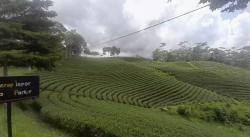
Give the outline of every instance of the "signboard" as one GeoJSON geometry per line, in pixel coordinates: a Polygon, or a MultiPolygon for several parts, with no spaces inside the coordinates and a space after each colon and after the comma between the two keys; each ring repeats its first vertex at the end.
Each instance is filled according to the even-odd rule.
{"type": "Polygon", "coordinates": [[[40,91],[39,84],[39,77],[37,76],[16,76],[12,77],[0,77],[0,103],[3,103],[16,101],[34,98],[39,96],[39,89],[40,91]]]}

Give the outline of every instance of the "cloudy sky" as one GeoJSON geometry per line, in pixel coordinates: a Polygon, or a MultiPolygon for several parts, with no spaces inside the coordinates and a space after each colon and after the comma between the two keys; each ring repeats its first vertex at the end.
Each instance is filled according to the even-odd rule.
{"type": "Polygon", "coordinates": [[[218,10],[212,12],[209,8],[205,8],[199,11],[164,24],[153,29],[148,30],[130,37],[104,45],[99,45],[98,43],[117,37],[165,20],[189,11],[197,8],[203,6],[198,4],[199,0],[175,0],[170,3],[166,2],[169,0],[54,0],[54,9],[58,14],[57,20],[64,24],[68,29],[76,29],[86,40],[89,44],[90,49],[99,51],[106,46],[115,46],[120,47],[123,55],[140,55],[146,57],[151,57],[153,50],[159,47],[162,42],[167,43],[167,48],[178,48],[178,43],[182,41],[188,41],[193,43],[200,42],[208,42],[211,47],[238,47],[250,45],[250,39],[249,35],[250,29],[250,3],[247,9],[231,13],[222,13],[218,10]]]}

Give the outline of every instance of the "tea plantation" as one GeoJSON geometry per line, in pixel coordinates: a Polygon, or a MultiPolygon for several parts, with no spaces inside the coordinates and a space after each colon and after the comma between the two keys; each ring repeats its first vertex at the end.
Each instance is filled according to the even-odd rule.
{"type": "MultiPolygon", "coordinates": [[[[24,106],[28,108],[27,112],[34,112],[43,124],[52,126],[55,131],[54,136],[70,136],[65,134],[66,132],[76,137],[250,137],[250,107],[245,102],[249,101],[248,95],[248,83],[250,78],[246,78],[250,73],[249,71],[212,62],[173,62],[165,63],[133,58],[73,58],[58,62],[55,70],[51,72],[45,71],[37,71],[28,74],[41,76],[41,87],[42,91],[40,97],[36,101],[26,102],[24,106]],[[241,107],[243,98],[245,106],[241,107]],[[57,132],[59,128],[63,132],[57,132]]],[[[45,137],[49,130],[44,125],[43,131],[45,137]]],[[[33,128],[27,125],[28,130],[33,128]]],[[[25,130],[16,128],[16,131],[25,130]]],[[[23,117],[20,114],[15,117],[23,117]]],[[[16,108],[19,113],[23,112],[16,108]]],[[[33,127],[40,127],[39,125],[33,127]]]]}
{"type": "Polygon", "coordinates": [[[150,66],[173,76],[177,79],[184,82],[204,88],[215,92],[221,95],[233,98],[237,100],[249,100],[250,98],[250,71],[245,70],[240,68],[230,66],[218,63],[212,62],[202,61],[199,61],[195,62],[177,62],[163,63],[147,62],[141,63],[148,66],[150,66]]]}
{"type": "Polygon", "coordinates": [[[115,102],[140,106],[145,107],[159,107],[167,105],[172,105],[190,102],[221,102],[219,101],[228,102],[233,102],[234,100],[217,94],[211,91],[179,81],[173,77],[150,68],[138,66],[118,59],[76,59],[68,61],[61,61],[56,71],[51,73],[45,72],[40,72],[39,74],[42,79],[41,85],[42,89],[59,92],[66,92],[70,96],[74,95],[76,96],[89,97],[94,99],[114,101],[115,102]]]}
{"type": "Polygon", "coordinates": [[[236,127],[225,126],[221,124],[212,123],[208,123],[204,121],[187,119],[175,115],[171,115],[166,112],[163,112],[158,109],[151,109],[107,101],[101,101],[81,96],[73,95],[69,96],[66,92],[62,92],[44,91],[39,102],[42,106],[41,112],[43,116],[45,116],[47,122],[51,123],[51,124],[64,129],[75,134],[79,137],[248,137],[250,134],[248,127],[245,131],[241,131],[236,127]]]}

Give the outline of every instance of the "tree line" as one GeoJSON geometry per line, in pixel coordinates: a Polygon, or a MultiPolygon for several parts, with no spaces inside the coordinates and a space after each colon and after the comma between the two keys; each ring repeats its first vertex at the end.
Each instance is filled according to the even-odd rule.
{"type": "MultiPolygon", "coordinates": [[[[94,54],[96,55],[100,53],[90,51],[87,47],[87,43],[83,37],[75,30],[68,30],[59,22],[53,20],[58,14],[54,11],[50,10],[50,7],[53,6],[53,2],[50,0],[1,0],[0,3],[0,66],[11,66],[34,67],[40,69],[52,70],[55,66],[55,62],[63,58],[69,58],[73,56],[79,56],[83,53],[88,54],[94,54]]],[[[117,48],[111,47],[112,51],[106,50],[111,53],[111,55],[119,53],[117,52],[117,48]]]]}
{"type": "Polygon", "coordinates": [[[1,0],[0,3],[0,65],[5,66],[13,65],[16,66],[28,66],[47,69],[50,70],[55,66],[54,64],[56,60],[60,59],[63,48],[61,41],[63,40],[63,36],[61,30],[62,25],[58,22],[51,20],[53,18],[57,15],[55,11],[48,10],[51,5],[52,7],[52,1],[46,0],[1,0]]]}
{"type": "Polygon", "coordinates": [[[160,61],[168,61],[166,62],[173,61],[212,61],[226,64],[236,66],[247,68],[250,68],[250,46],[245,46],[241,48],[231,47],[233,48],[225,48],[221,47],[217,48],[213,48],[209,47],[207,42],[195,43],[191,43],[187,41],[183,41],[178,44],[179,48],[172,50],[167,50],[161,49],[159,48],[153,51],[153,60],[160,61]]]}
{"type": "MultiPolygon", "coordinates": [[[[35,68],[41,69],[52,70],[55,66],[56,61],[64,57],[68,58],[74,56],[80,56],[82,53],[95,55],[99,55],[99,52],[90,51],[84,38],[74,30],[67,30],[61,23],[54,20],[57,15],[57,13],[49,8],[54,5],[51,0],[0,0],[0,66],[4,66],[4,70],[8,66],[37,67],[35,68]]],[[[231,49],[231,51],[216,49],[211,53],[207,51],[203,53],[203,50],[213,50],[204,48],[204,46],[200,46],[190,49],[181,49],[174,51],[159,50],[154,51],[154,59],[167,61],[170,60],[177,60],[183,58],[199,60],[207,58],[204,54],[209,54],[209,59],[218,60],[218,61],[236,65],[246,65],[246,61],[245,58],[249,58],[249,48],[247,47],[237,50],[231,49]],[[183,51],[181,50],[185,50],[185,54],[182,55],[178,53],[183,51]],[[188,55],[190,51],[193,55],[188,55]]],[[[224,7],[223,11],[232,12],[232,11],[246,8],[249,0],[243,0],[239,2],[236,0],[200,0],[200,3],[210,3],[210,9],[214,10],[219,8],[224,7]]],[[[120,54],[120,49],[113,46],[114,47],[103,47],[103,54],[109,53],[112,56],[120,54]]]]}

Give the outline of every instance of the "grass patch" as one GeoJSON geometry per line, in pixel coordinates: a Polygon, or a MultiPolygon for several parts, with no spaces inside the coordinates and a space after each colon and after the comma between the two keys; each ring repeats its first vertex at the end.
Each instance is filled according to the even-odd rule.
{"type": "Polygon", "coordinates": [[[192,102],[233,102],[234,100],[217,94],[211,91],[180,81],[169,75],[148,67],[146,67],[135,65],[129,59],[129,62],[118,58],[99,59],[79,58],[73,58],[75,59],[66,60],[59,62],[55,71],[53,72],[39,72],[34,75],[41,75],[41,86],[43,90],[47,90],[59,92],[66,92],[67,94],[93,98],[93,99],[106,100],[149,108],[153,108],[170,105],[182,104],[192,102]]]}
{"type": "Polygon", "coordinates": [[[134,63],[142,66],[147,66],[151,68],[154,68],[170,75],[181,81],[200,87],[216,92],[218,94],[232,98],[240,101],[245,100],[250,100],[250,71],[244,69],[218,63],[206,61],[183,62],[162,62],[144,61],[138,62],[134,63]]]}
{"type": "MultiPolygon", "coordinates": [[[[73,137],[73,136],[67,133],[60,131],[57,129],[49,125],[44,123],[43,121],[39,120],[39,117],[35,114],[29,111],[23,111],[17,107],[15,106],[13,106],[12,111],[12,117],[13,133],[13,137],[73,137]]],[[[7,109],[3,106],[5,105],[0,105],[0,124],[1,122],[0,131],[0,136],[3,137],[7,137],[6,110],[7,109]]]]}
{"type": "Polygon", "coordinates": [[[223,103],[206,103],[204,104],[190,104],[182,105],[167,107],[163,110],[169,110],[166,112],[170,112],[172,114],[178,114],[184,117],[189,118],[196,118],[204,120],[208,122],[216,122],[228,125],[239,125],[250,126],[250,108],[249,106],[244,104],[244,103],[231,104],[223,103]]]}
{"type": "MultiPolygon", "coordinates": [[[[212,122],[208,123],[204,121],[194,119],[188,120],[179,116],[170,115],[157,109],[151,109],[139,107],[106,101],[102,101],[73,95],[69,96],[67,94],[50,91],[45,91],[40,99],[41,105],[42,107],[41,112],[51,123],[71,132],[78,133],[80,137],[88,134],[91,136],[95,135],[97,137],[109,136],[122,137],[141,137],[145,136],[150,137],[240,137],[248,137],[250,134],[247,130],[242,131],[237,128],[221,124],[217,124],[212,122]]],[[[244,126],[244,128],[250,129],[248,128],[244,126]]]]}

